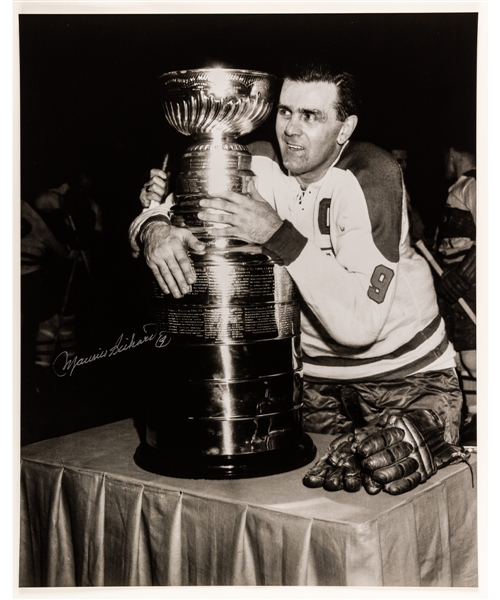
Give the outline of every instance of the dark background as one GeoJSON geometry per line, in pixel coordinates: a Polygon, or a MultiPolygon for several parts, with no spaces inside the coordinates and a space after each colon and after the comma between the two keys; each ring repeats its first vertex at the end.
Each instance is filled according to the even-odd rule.
{"type": "MultiPolygon", "coordinates": [[[[356,137],[379,144],[387,149],[404,147],[410,151],[410,161],[420,179],[431,182],[442,175],[442,148],[456,128],[475,131],[477,14],[415,14],[312,15],[308,14],[246,15],[20,15],[21,146],[21,192],[24,199],[55,181],[58,185],[73,168],[84,168],[94,177],[106,205],[126,215],[125,222],[137,213],[137,195],[152,166],[159,165],[166,149],[180,148],[188,141],[171,129],[163,118],[156,78],[166,71],[205,66],[221,62],[237,67],[269,71],[279,75],[289,54],[322,56],[357,74],[362,85],[363,105],[356,137]]],[[[424,198],[415,198],[425,209],[435,196],[432,184],[428,186],[424,198]]],[[[255,135],[263,137],[272,135],[273,117],[255,135]]]]}
{"type": "MultiPolygon", "coordinates": [[[[420,211],[428,235],[432,234],[446,198],[447,185],[443,176],[443,150],[457,134],[475,135],[476,114],[477,13],[407,14],[143,15],[19,15],[21,126],[21,197],[30,202],[41,189],[58,186],[78,172],[84,172],[93,184],[92,193],[102,206],[104,223],[102,255],[98,270],[99,294],[94,299],[98,334],[83,348],[90,353],[112,345],[121,333],[139,332],[141,321],[140,266],[130,258],[126,229],[139,210],[138,194],[152,167],[159,166],[166,151],[177,157],[190,141],[168,127],[162,112],[156,78],[164,72],[219,64],[279,74],[290,54],[321,56],[356,74],[362,86],[363,103],[355,138],[375,143],[387,149],[403,148],[409,151],[408,184],[413,205],[420,211]]],[[[119,357],[82,367],[77,375],[55,382],[42,405],[37,395],[24,401],[24,442],[28,442],[128,415],[141,400],[140,369],[141,351],[134,349],[119,357]]],[[[273,117],[242,143],[261,138],[273,140],[273,117]]]]}

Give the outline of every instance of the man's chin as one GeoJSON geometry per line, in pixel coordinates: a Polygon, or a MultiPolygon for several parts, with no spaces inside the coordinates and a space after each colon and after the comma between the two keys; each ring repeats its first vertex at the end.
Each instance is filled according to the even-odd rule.
{"type": "Polygon", "coordinates": [[[296,175],[300,175],[303,171],[303,164],[300,162],[296,160],[291,160],[283,159],[283,164],[286,169],[292,174],[296,175]]]}

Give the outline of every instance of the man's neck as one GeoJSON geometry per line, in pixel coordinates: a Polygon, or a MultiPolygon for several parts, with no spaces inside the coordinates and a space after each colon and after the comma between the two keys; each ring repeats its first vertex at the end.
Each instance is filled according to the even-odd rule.
{"type": "Polygon", "coordinates": [[[298,182],[302,190],[306,190],[308,186],[321,180],[335,163],[338,161],[344,149],[347,145],[348,141],[341,146],[339,146],[339,151],[335,153],[332,157],[330,162],[326,164],[324,168],[313,173],[300,174],[298,175],[291,172],[289,174],[295,178],[298,182]]]}

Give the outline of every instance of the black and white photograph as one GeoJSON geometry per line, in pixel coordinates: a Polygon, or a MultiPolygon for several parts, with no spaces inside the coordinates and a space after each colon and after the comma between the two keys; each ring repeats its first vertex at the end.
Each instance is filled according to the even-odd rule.
{"type": "Polygon", "coordinates": [[[17,2],[14,7],[15,148],[14,159],[14,266],[19,273],[17,317],[19,378],[14,402],[20,485],[14,513],[18,535],[17,595],[86,588],[145,591],[164,586],[166,595],[187,588],[269,588],[317,586],[318,592],[438,590],[477,593],[485,583],[479,560],[481,472],[479,457],[485,458],[487,398],[480,348],[485,321],[486,193],[483,48],[484,3],[318,3],[168,3],[17,2]]]}

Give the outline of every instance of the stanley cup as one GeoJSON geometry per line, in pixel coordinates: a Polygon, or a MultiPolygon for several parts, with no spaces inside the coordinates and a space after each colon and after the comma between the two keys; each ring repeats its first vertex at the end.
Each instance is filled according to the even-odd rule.
{"type": "Polygon", "coordinates": [[[197,276],[190,293],[179,299],[164,294],[153,279],[148,309],[150,317],[171,339],[167,354],[154,353],[147,394],[146,436],[134,455],[137,464],[147,470],[171,476],[218,479],[261,476],[291,470],[307,464],[314,458],[316,450],[309,436],[303,433],[301,418],[302,372],[298,292],[286,269],[260,247],[235,238],[217,235],[220,226],[198,220],[199,200],[206,198],[208,189],[227,189],[246,194],[249,180],[255,176],[251,169],[251,156],[246,147],[235,141],[239,136],[249,133],[267,118],[272,109],[274,77],[262,72],[216,68],[180,71],[164,74],[160,79],[163,106],[168,122],[181,133],[194,137],[196,142],[183,154],[181,170],[176,183],[172,222],[176,227],[186,227],[208,245],[206,255],[190,255],[197,276]]]}

